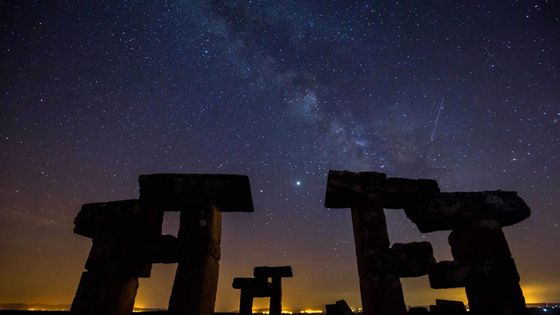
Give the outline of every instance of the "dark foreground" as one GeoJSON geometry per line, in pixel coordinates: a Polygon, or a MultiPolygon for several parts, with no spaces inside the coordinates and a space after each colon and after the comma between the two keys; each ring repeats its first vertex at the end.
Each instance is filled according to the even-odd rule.
{"type": "MultiPolygon", "coordinates": [[[[0,315],[20,315],[27,314],[38,315],[42,314],[55,315],[61,314],[67,315],[70,313],[67,311],[20,311],[4,310],[0,310],[0,315]]],[[[550,315],[560,315],[560,308],[546,308],[548,309],[540,308],[528,308],[528,315],[536,315],[545,314],[550,315]]],[[[149,311],[145,312],[136,312],[132,314],[165,315],[168,313],[165,311],[149,311]]],[[[215,315],[235,315],[239,313],[215,313],[215,315]]],[[[296,313],[292,315],[308,315],[306,314],[298,314],[296,313]]]]}

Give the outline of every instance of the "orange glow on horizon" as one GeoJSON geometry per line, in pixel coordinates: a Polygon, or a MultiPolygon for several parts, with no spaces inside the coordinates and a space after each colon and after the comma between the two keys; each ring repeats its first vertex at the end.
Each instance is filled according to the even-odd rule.
{"type": "Polygon", "coordinates": [[[526,304],[532,304],[545,303],[551,298],[547,298],[547,293],[548,295],[551,288],[543,285],[529,284],[531,285],[522,285],[522,289],[526,304]]]}
{"type": "Polygon", "coordinates": [[[301,311],[300,312],[300,313],[307,314],[320,314],[324,312],[321,310],[310,309],[306,309],[301,311]]]}

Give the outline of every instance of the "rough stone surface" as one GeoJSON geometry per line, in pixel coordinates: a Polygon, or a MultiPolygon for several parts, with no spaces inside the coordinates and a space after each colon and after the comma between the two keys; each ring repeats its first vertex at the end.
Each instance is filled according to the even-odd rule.
{"type": "Polygon", "coordinates": [[[195,211],[182,211],[180,217],[180,225],[178,235],[181,244],[179,255],[179,260],[169,304],[169,314],[174,315],[213,315],[217,288],[219,264],[219,257],[215,257],[208,249],[208,244],[216,244],[218,253],[221,240],[221,212],[215,207],[209,206],[195,211]]]}
{"type": "Polygon", "coordinates": [[[448,239],[454,259],[458,261],[482,260],[493,259],[508,258],[512,257],[509,247],[502,229],[498,226],[493,224],[489,224],[490,228],[475,226],[466,226],[453,230],[449,235],[448,239]]]}
{"type": "Polygon", "coordinates": [[[152,247],[154,247],[150,253],[150,258],[149,260],[153,263],[179,263],[180,246],[180,242],[178,238],[174,236],[170,235],[161,235],[152,247]]]}
{"type": "Polygon", "coordinates": [[[253,287],[255,283],[256,279],[254,278],[241,277],[237,277],[233,279],[232,287],[236,289],[248,289],[253,287]]]}
{"type": "Polygon", "coordinates": [[[223,212],[254,212],[253,207],[249,181],[248,177],[242,175],[188,174],[153,174],[139,176],[140,190],[140,201],[151,206],[155,206],[166,211],[185,211],[194,210],[210,201],[223,212]]]}
{"type": "Polygon", "coordinates": [[[455,261],[469,267],[465,286],[470,308],[473,314],[526,314],[525,301],[519,283],[519,276],[506,240],[501,228],[491,224],[484,227],[479,225],[463,227],[452,231],[449,236],[449,241],[455,261]]]}
{"type": "Polygon", "coordinates": [[[248,177],[239,175],[173,174],[140,175],[141,200],[135,199],[111,202],[84,204],[75,221],[75,233],[92,238],[93,245],[86,263],[87,272],[83,274],[72,308],[74,314],[97,314],[118,315],[131,313],[138,284],[138,277],[146,277],[150,275],[151,263],[179,263],[169,304],[169,315],[212,315],[216,296],[220,253],[221,227],[221,211],[237,211],[252,212],[253,208],[248,177]],[[160,234],[164,211],[181,211],[181,219],[178,237],[160,234]]]}
{"type": "Polygon", "coordinates": [[[151,272],[151,263],[148,258],[142,244],[129,242],[111,242],[94,240],[90,253],[86,262],[85,268],[89,271],[102,272],[109,274],[138,277],[149,277],[151,272]]]}
{"type": "Polygon", "coordinates": [[[403,208],[414,206],[422,201],[430,198],[435,194],[440,192],[438,184],[435,180],[427,179],[388,178],[387,177],[383,190],[383,202],[384,208],[399,209],[405,209],[403,208]]]}
{"type": "Polygon", "coordinates": [[[413,242],[404,244],[398,243],[393,244],[389,252],[389,258],[387,266],[390,272],[400,277],[419,277],[428,274],[435,263],[432,246],[429,242],[413,242]]]}
{"type": "Polygon", "coordinates": [[[518,223],[530,216],[530,209],[523,200],[515,192],[501,191],[468,192],[440,193],[433,196],[435,197],[420,202],[414,206],[405,208],[405,212],[408,218],[417,224],[421,232],[425,233],[430,232],[444,230],[450,230],[462,227],[466,225],[478,225],[483,226],[497,222],[498,226],[501,227],[518,223]]]}
{"type": "MultiPolygon", "coordinates": [[[[240,300],[239,315],[248,315],[252,314],[252,310],[253,302],[254,297],[259,296],[258,293],[264,293],[262,291],[268,291],[268,286],[266,281],[263,286],[257,289],[257,279],[253,278],[234,278],[232,285],[233,288],[241,290],[240,296],[240,300]]],[[[262,296],[267,296],[266,294],[262,296]]]]}
{"type": "Polygon", "coordinates": [[[325,201],[325,207],[330,208],[350,208],[356,200],[369,197],[369,195],[382,195],[383,207],[388,208],[399,209],[417,204],[419,199],[423,199],[440,191],[436,180],[422,179],[388,178],[385,173],[371,172],[361,172],[357,173],[345,171],[335,171],[331,170],[328,175],[326,196],[325,201]]]}
{"type": "MultiPolygon", "coordinates": [[[[441,193],[436,181],[419,179],[387,178],[384,173],[368,172],[357,173],[342,171],[330,171],[328,176],[325,206],[329,208],[351,208],[362,303],[365,315],[396,315],[405,313],[404,301],[399,277],[429,275],[431,288],[465,287],[474,314],[491,314],[484,309],[491,309],[494,314],[522,314],[525,309],[523,296],[518,282],[519,277],[501,227],[520,222],[530,215],[530,210],[523,200],[515,192],[497,191],[441,193]],[[430,243],[395,244],[390,248],[383,208],[403,208],[408,218],[417,224],[421,232],[429,232],[441,230],[452,230],[449,239],[455,261],[435,263],[430,243]]],[[[438,314],[465,313],[464,306],[439,300],[433,308],[438,314]]]]}
{"type": "Polygon", "coordinates": [[[454,261],[441,261],[436,264],[431,270],[429,274],[429,280],[431,288],[438,289],[442,289],[464,287],[466,286],[466,282],[471,268],[463,266],[459,263],[454,261]]]}
{"type": "Polygon", "coordinates": [[[84,204],[74,221],[75,226],[74,233],[94,239],[127,240],[134,239],[138,240],[153,237],[161,234],[161,222],[163,214],[154,210],[141,208],[139,201],[135,199],[118,201],[84,204]]]}
{"type": "Polygon", "coordinates": [[[518,315],[525,315],[527,312],[522,290],[517,281],[510,281],[485,279],[482,281],[477,281],[466,286],[466,293],[469,303],[470,313],[477,315],[493,315],[497,314],[518,315]]]}
{"type": "Polygon", "coordinates": [[[360,284],[360,289],[363,311],[364,315],[401,315],[406,313],[406,307],[401,284],[399,278],[391,274],[385,272],[383,258],[389,250],[389,240],[386,223],[385,216],[380,198],[373,199],[363,199],[355,203],[351,209],[354,236],[360,284]]]}
{"type": "Polygon", "coordinates": [[[328,175],[326,196],[325,201],[325,207],[330,208],[350,208],[356,200],[361,198],[361,195],[371,193],[380,193],[386,178],[386,174],[374,172],[363,172],[357,173],[345,171],[336,171],[330,170],[328,175]]]}
{"type": "Polygon", "coordinates": [[[111,315],[131,315],[138,286],[138,281],[136,277],[117,275],[109,275],[105,273],[88,272],[84,272],[81,277],[79,285],[71,307],[70,313],[74,315],[98,315],[102,314],[111,315]]]}

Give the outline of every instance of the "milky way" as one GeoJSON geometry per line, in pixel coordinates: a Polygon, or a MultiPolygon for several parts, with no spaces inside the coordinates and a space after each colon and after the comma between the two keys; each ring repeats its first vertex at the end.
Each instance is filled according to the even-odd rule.
{"type": "MultiPolygon", "coordinates": [[[[323,204],[328,169],[370,170],[386,172],[391,176],[436,178],[444,190],[516,189],[533,209],[532,218],[505,230],[518,266],[528,302],[559,301],[560,200],[560,25],[557,1],[524,1],[500,4],[466,1],[329,1],[121,1],[76,2],[72,1],[1,1],[0,6],[1,43],[0,58],[0,279],[0,303],[14,302],[71,303],[91,241],[72,234],[72,221],[82,203],[133,198],[138,194],[137,175],[159,172],[236,173],[250,175],[256,213],[224,215],[223,248],[217,310],[235,310],[239,293],[231,288],[231,277],[249,275],[255,265],[293,265],[295,278],[284,281],[286,307],[317,307],[343,298],[356,307],[360,302],[349,211],[324,209],[323,204]]],[[[450,257],[445,233],[422,234],[399,210],[387,211],[391,241],[431,240],[439,260],[450,257]]],[[[137,304],[159,307],[166,305],[174,266],[156,267],[152,279],[142,281],[137,304]]],[[[465,298],[461,290],[433,291],[425,278],[404,281],[407,304],[430,304],[436,297],[465,298]]],[[[166,232],[176,233],[177,216],[166,217],[166,232]]]]}

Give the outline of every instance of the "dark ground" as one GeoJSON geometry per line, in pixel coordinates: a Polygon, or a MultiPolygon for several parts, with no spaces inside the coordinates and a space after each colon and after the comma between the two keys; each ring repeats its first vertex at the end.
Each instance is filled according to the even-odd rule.
{"type": "MultiPolygon", "coordinates": [[[[66,311],[20,311],[0,310],[0,315],[19,315],[32,313],[34,315],[39,315],[43,314],[54,315],[64,314],[65,315],[69,313],[66,311]]],[[[554,310],[549,310],[546,312],[541,309],[534,308],[529,310],[528,315],[534,315],[541,314],[560,315],[560,309],[554,310]]],[[[152,312],[139,312],[133,314],[139,314],[160,315],[164,315],[168,313],[161,311],[154,311],[152,312]]],[[[215,313],[215,315],[233,315],[238,313],[215,313]]],[[[293,315],[299,315],[298,313],[293,315]]]]}

